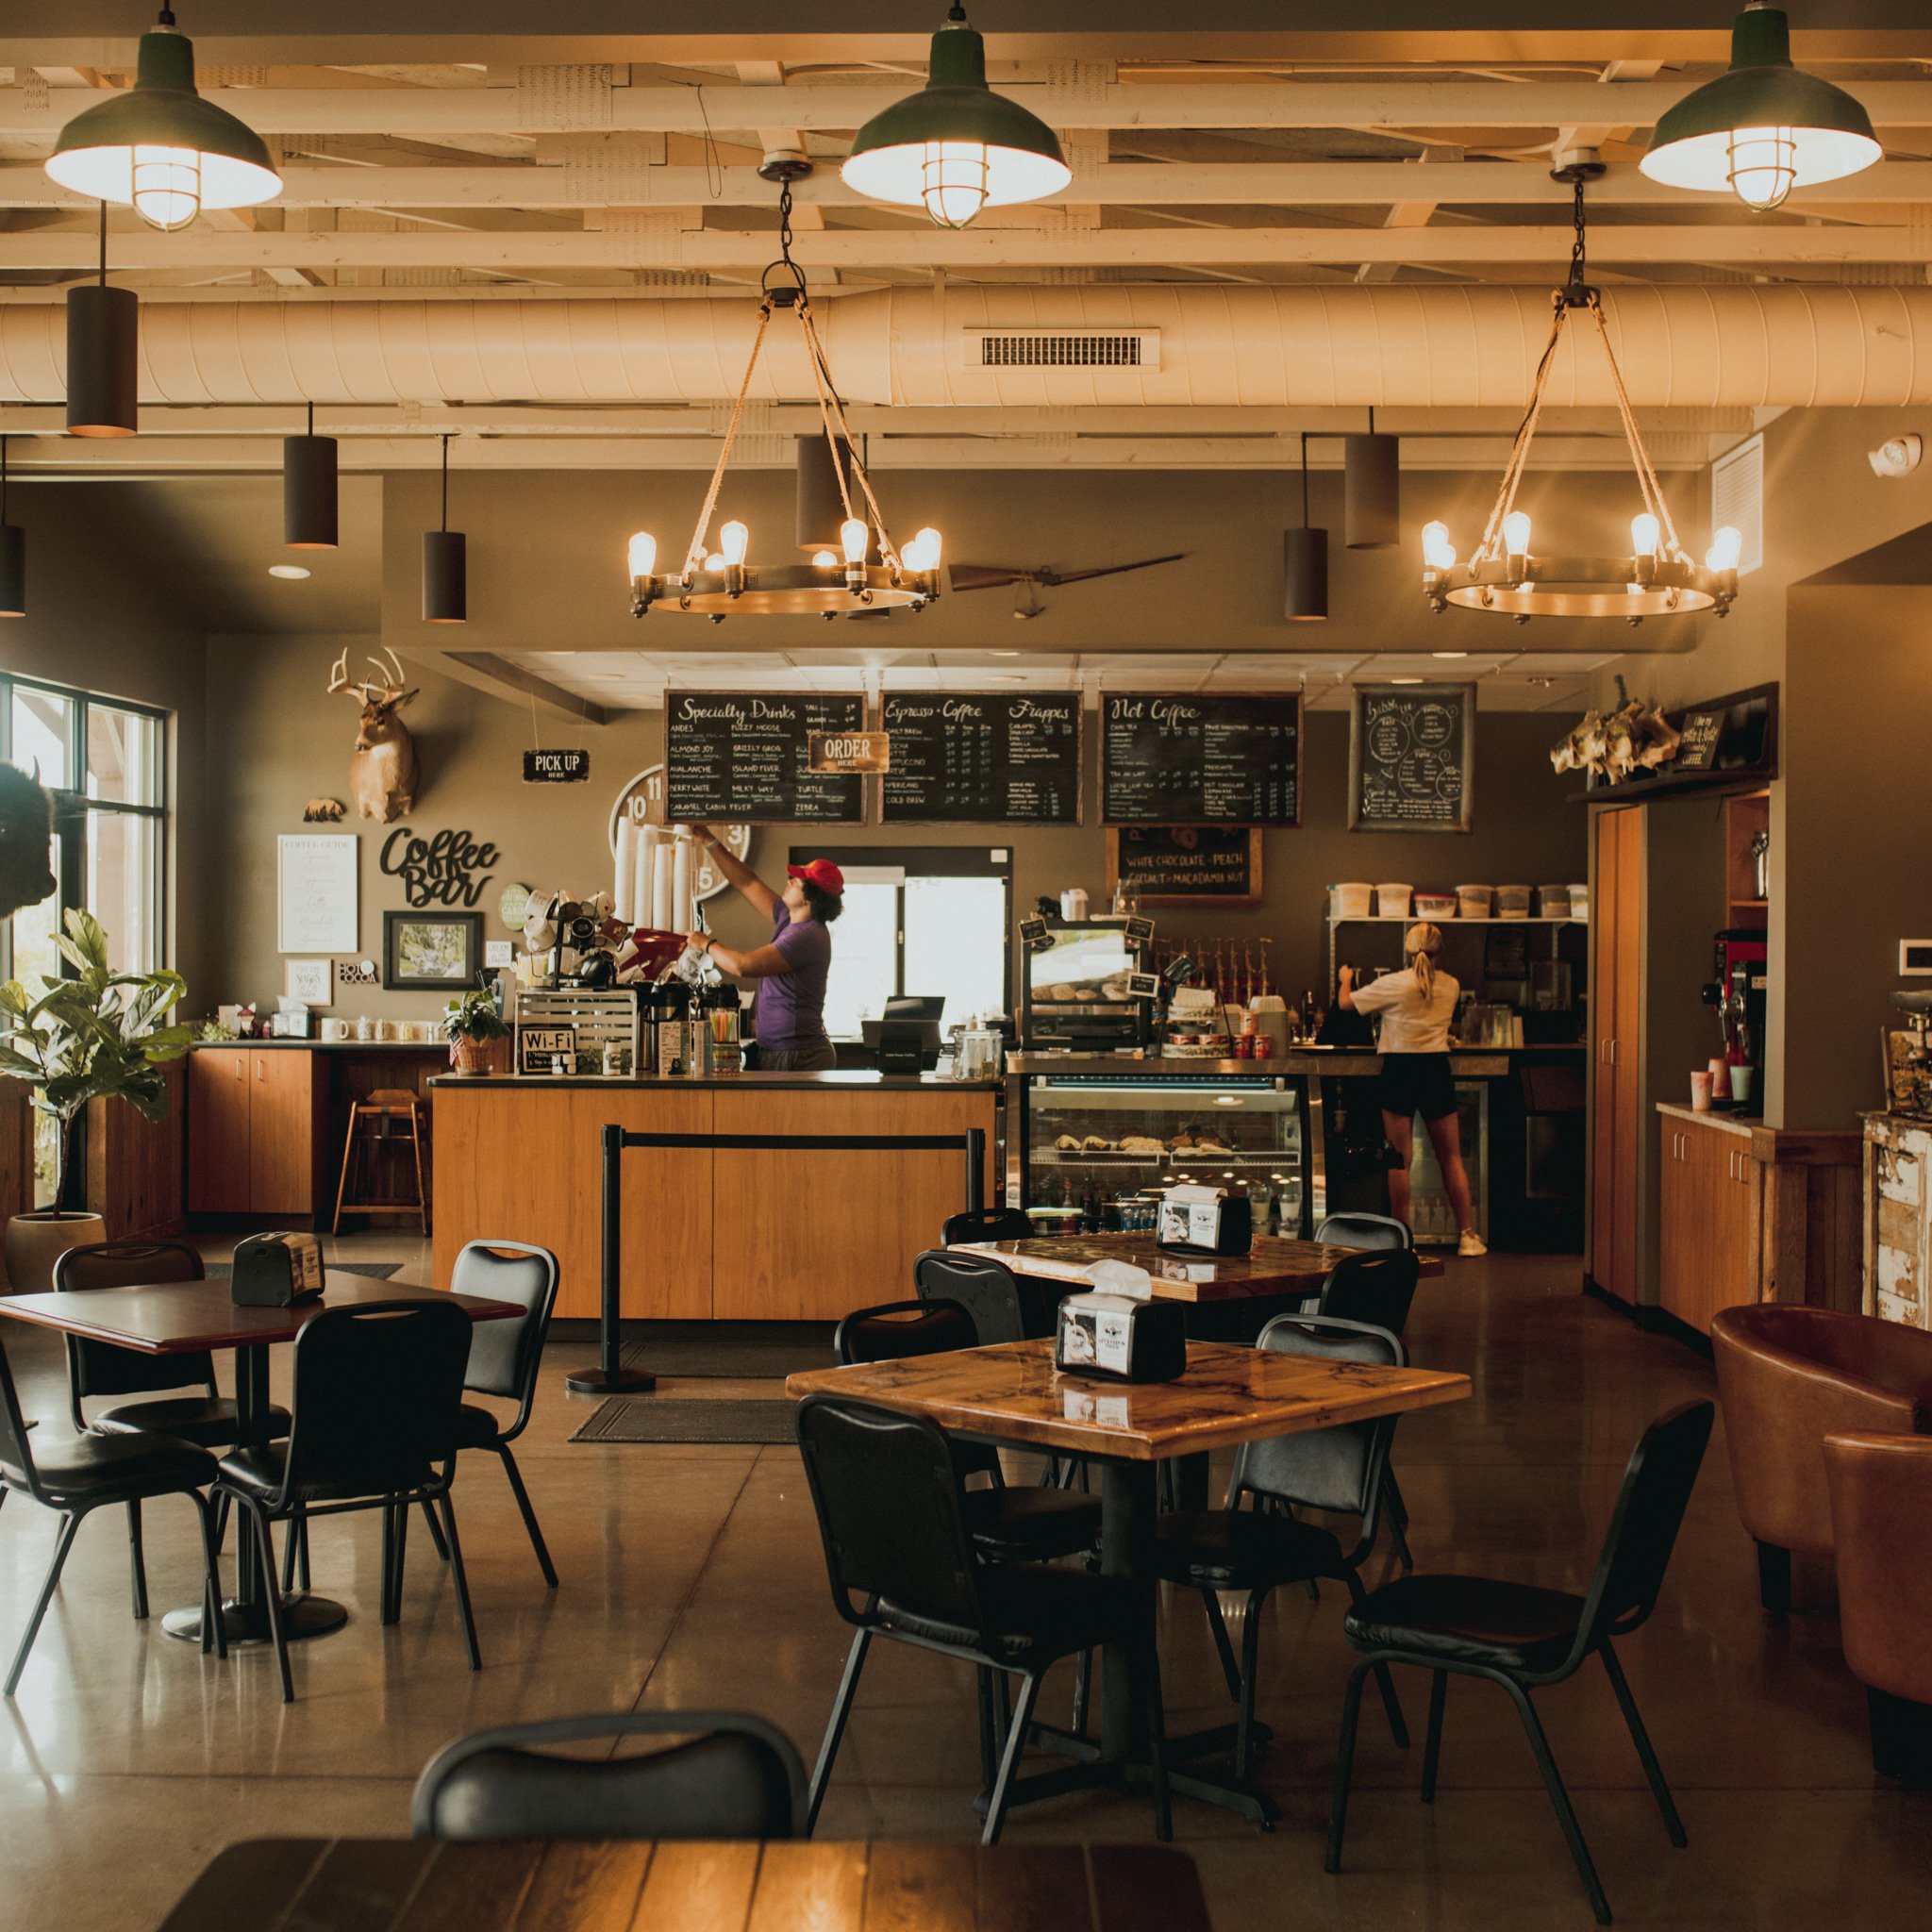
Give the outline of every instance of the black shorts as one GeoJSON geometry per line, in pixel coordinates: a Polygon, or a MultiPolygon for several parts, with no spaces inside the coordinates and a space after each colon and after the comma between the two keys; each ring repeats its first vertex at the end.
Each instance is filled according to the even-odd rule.
{"type": "Polygon", "coordinates": [[[1407,1120],[1419,1113],[1425,1122],[1434,1122],[1455,1113],[1457,1105],[1448,1053],[1385,1054],[1378,1081],[1378,1099],[1382,1111],[1407,1120]]]}

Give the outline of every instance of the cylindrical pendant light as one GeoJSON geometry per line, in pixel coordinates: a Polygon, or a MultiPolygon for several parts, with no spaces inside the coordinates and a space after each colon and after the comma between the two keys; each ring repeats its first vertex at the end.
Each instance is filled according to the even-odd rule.
{"type": "Polygon", "coordinates": [[[840,489],[839,469],[843,466],[843,450],[835,461],[832,445],[824,433],[796,438],[795,539],[796,548],[807,553],[840,550],[840,529],[847,514],[840,489]]]}
{"type": "Polygon", "coordinates": [[[1302,438],[1302,527],[1291,527],[1284,532],[1285,592],[1284,614],[1288,620],[1301,622],[1326,620],[1328,613],[1328,531],[1309,526],[1307,438],[1305,432],[1302,438]]]}
{"type": "Polygon", "coordinates": [[[334,439],[314,434],[314,406],[308,404],[307,433],[284,438],[284,546],[304,549],[336,548],[339,543],[338,479],[338,441],[334,439]]]}
{"type": "Polygon", "coordinates": [[[100,261],[97,283],[75,285],[66,295],[67,346],[67,429],[74,435],[108,438],[138,434],[139,350],[139,304],[134,291],[107,285],[107,206],[100,206],[100,261]]]}
{"type": "Polygon", "coordinates": [[[441,528],[423,535],[422,615],[425,623],[455,624],[467,622],[466,562],[466,535],[448,529],[448,456],[450,437],[441,438],[441,528]]]}
{"type": "Polygon", "coordinates": [[[7,522],[8,471],[8,439],[0,435],[0,617],[25,615],[25,544],[24,529],[7,522]]]}
{"type": "Polygon", "coordinates": [[[1349,434],[1345,439],[1344,527],[1346,546],[1353,549],[1393,547],[1400,543],[1400,460],[1398,437],[1375,434],[1372,408],[1368,434],[1349,434]]]}

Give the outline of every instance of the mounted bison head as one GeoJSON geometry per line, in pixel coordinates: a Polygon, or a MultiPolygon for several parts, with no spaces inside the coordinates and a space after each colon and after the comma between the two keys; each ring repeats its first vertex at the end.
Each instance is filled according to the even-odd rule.
{"type": "Polygon", "coordinates": [[[47,899],[58,888],[49,861],[53,812],[49,795],[36,780],[10,764],[0,764],[0,919],[47,899]]]}

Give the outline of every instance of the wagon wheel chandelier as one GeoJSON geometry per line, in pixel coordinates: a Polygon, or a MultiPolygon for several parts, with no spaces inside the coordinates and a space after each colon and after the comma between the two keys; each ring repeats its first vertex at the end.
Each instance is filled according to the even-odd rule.
{"type": "Polygon", "coordinates": [[[812,172],[812,162],[800,153],[783,151],[768,155],[758,172],[778,184],[780,256],[763,272],[758,330],[718,458],[683,561],[675,573],[657,574],[657,538],[644,530],[627,540],[633,616],[641,617],[658,605],[719,620],[732,614],[821,614],[828,619],[863,609],[921,608],[941,594],[939,531],[923,527],[902,551],[893,542],[839,396],[812,315],[804,273],[791,257],[791,184],[812,172]],[[769,565],[748,562],[749,531],[743,521],[726,521],[710,548],[710,525],[751,384],[773,318],[782,312],[794,316],[801,329],[841,505],[841,553],[821,549],[808,562],[769,565]]]}
{"type": "Polygon", "coordinates": [[[1632,409],[1609,339],[1600,291],[1587,281],[1584,185],[1605,172],[1600,160],[1574,158],[1551,172],[1573,186],[1574,238],[1568,282],[1555,293],[1553,325],[1495,501],[1473,556],[1460,562],[1444,523],[1431,521],[1423,531],[1424,595],[1439,614],[1450,605],[1509,615],[1524,624],[1533,615],[1623,617],[1635,625],[1647,616],[1683,615],[1713,609],[1723,617],[1737,595],[1740,540],[1736,528],[1719,528],[1701,566],[1682,545],[1632,409]],[[1642,497],[1642,509],[1631,520],[1631,552],[1622,557],[1545,557],[1532,550],[1531,518],[1515,506],[1557,348],[1573,313],[1587,312],[1608,364],[1614,398],[1642,497]]]}

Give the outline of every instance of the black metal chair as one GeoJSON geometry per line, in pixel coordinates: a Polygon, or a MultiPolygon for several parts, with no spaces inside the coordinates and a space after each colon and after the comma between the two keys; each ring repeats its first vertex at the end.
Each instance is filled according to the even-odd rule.
{"type": "Polygon", "coordinates": [[[436,1754],[418,1779],[411,1804],[411,1832],[415,1838],[461,1840],[525,1839],[636,1839],[792,1840],[805,1832],[806,1783],[803,1764],[789,1739],[762,1719],[741,1713],[661,1711],[570,1718],[488,1729],[453,1741],[436,1754]],[[643,1755],[589,1759],[558,1756],[539,1747],[639,1735],[670,1736],[687,1740],[643,1755]]]}
{"type": "Polygon", "coordinates": [[[1017,1208],[998,1207],[961,1211],[947,1218],[941,1229],[941,1246],[951,1247],[961,1243],[1025,1240],[1033,1238],[1034,1230],[1024,1212],[1017,1208]]]}
{"type": "Polygon", "coordinates": [[[1351,1674],[1344,1704],[1325,1870],[1339,1871],[1363,1675],[1389,1663],[1414,1664],[1434,1674],[1421,1791],[1424,1803],[1434,1800],[1447,1674],[1453,1672],[1502,1684],[1515,1704],[1597,1922],[1611,1924],[1610,1910],[1532,1701],[1531,1690],[1565,1681],[1593,1654],[1600,1656],[1674,1847],[1687,1844],[1686,1834],[1610,1640],[1635,1632],[1655,1609],[1674,1546],[1707,1444],[1715,1411],[1708,1400],[1683,1405],[1649,1426],[1630,1458],[1594,1574],[1585,1595],[1512,1582],[1460,1575],[1420,1575],[1401,1578],[1375,1591],[1347,1613],[1343,1633],[1363,1657],[1351,1674]]]}
{"type": "MultiPolygon", "coordinates": [[[[215,1481],[215,1461],[208,1451],[177,1439],[139,1434],[82,1435],[77,1441],[46,1445],[37,1457],[4,1350],[0,1348],[0,1492],[15,1489],[61,1516],[54,1555],[5,1683],[5,1696],[12,1698],[83,1518],[96,1508],[117,1505],[134,1506],[150,1497],[181,1494],[193,1501],[200,1522],[204,1548],[203,1647],[208,1649],[210,1631],[218,1653],[225,1657],[225,1638],[216,1607],[221,1598],[212,1508],[200,1491],[215,1481]]],[[[136,1616],[146,1616],[144,1591],[137,1592],[136,1616]]]]}
{"type": "Polygon", "coordinates": [[[381,1621],[391,1624],[400,1620],[402,1562],[409,1507],[425,1500],[438,1506],[472,1670],[481,1664],[449,1487],[458,1438],[458,1414],[474,1324],[465,1311],[444,1299],[420,1297],[324,1309],[302,1328],[293,1346],[293,1422],[286,1443],[239,1449],[221,1460],[218,1489],[249,1511],[258,1529],[258,1551],[285,1703],[293,1700],[292,1681],[275,1570],[271,1524],[317,1516],[379,1508],[384,1512],[381,1621]]]}
{"type": "MultiPolygon", "coordinates": [[[[1156,1561],[1163,1579],[1200,1591],[1229,1691],[1239,1706],[1234,1749],[1234,1775],[1245,1781],[1251,1766],[1262,1606],[1275,1588],[1326,1577],[1345,1583],[1356,1605],[1367,1596],[1358,1574],[1375,1546],[1388,1453],[1398,1417],[1388,1417],[1246,1443],[1238,1454],[1224,1510],[1170,1513],[1157,1520],[1156,1561]],[[1359,1519],[1359,1534],[1349,1549],[1333,1531],[1301,1521],[1291,1511],[1304,1507],[1359,1519]],[[1242,1656],[1238,1668],[1219,1601],[1220,1592],[1245,1592],[1242,1656]]],[[[1345,1321],[1290,1315],[1271,1320],[1257,1341],[1260,1348],[1308,1357],[1388,1367],[1407,1365],[1406,1352],[1396,1337],[1381,1329],[1345,1321]]],[[[1391,1680],[1385,1668],[1377,1675],[1395,1740],[1406,1747],[1408,1738],[1391,1680]]]]}
{"type": "Polygon", "coordinates": [[[1414,1248],[1413,1231],[1407,1224],[1395,1218],[1374,1213],[1347,1211],[1327,1215],[1314,1232],[1316,1242],[1373,1250],[1409,1250],[1414,1248]]]}
{"type": "Polygon", "coordinates": [[[1144,1669],[1158,1829],[1163,1840],[1171,1836],[1158,1668],[1143,1603],[1126,1581],[1074,1568],[987,1561],[968,1524],[964,1475],[953,1441],[931,1420],[821,1393],[800,1403],[796,1429],[818,1517],[835,1607],[856,1632],[811,1781],[807,1822],[808,1834],[816,1824],[871,1641],[875,1635],[933,1651],[1022,1681],[987,1805],[982,1842],[997,1842],[1042,1676],[1054,1661],[1117,1640],[1138,1647],[1144,1669]]]}
{"type": "MultiPolygon", "coordinates": [[[[68,1334],[65,1338],[72,1424],[78,1434],[119,1435],[146,1431],[217,1450],[234,1443],[237,1430],[236,1403],[220,1395],[212,1354],[205,1350],[161,1356],[68,1334]],[[82,1407],[85,1400],[136,1395],[145,1399],[121,1402],[89,1418],[82,1407]],[[158,1395],[156,1391],[194,1390],[192,1394],[158,1395]]],[[[200,1282],[206,1278],[202,1258],[193,1249],[175,1241],[131,1241],[96,1244],[66,1251],[56,1263],[52,1281],[57,1291],[80,1292],[125,1286],[200,1282]]],[[[141,1504],[136,1500],[127,1506],[133,1598],[137,1619],[148,1614],[141,1504]]],[[[270,1407],[271,1437],[287,1435],[290,1414],[282,1407],[270,1407]]],[[[217,1514],[218,1548],[225,1519],[217,1514]]]]}

